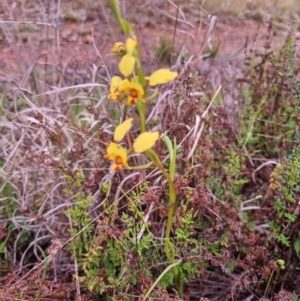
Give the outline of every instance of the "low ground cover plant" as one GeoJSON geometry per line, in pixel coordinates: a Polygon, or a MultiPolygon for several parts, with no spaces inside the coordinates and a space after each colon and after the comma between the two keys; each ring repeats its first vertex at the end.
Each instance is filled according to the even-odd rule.
{"type": "MultiPolygon", "coordinates": [[[[0,188],[1,216],[0,271],[3,285],[0,290],[1,299],[42,300],[46,298],[74,300],[298,300],[300,275],[299,271],[300,243],[299,229],[300,175],[300,104],[296,41],[292,33],[288,34],[279,52],[271,49],[272,45],[268,39],[262,51],[245,48],[246,55],[240,68],[228,62],[231,73],[236,70],[236,76],[231,80],[216,62],[217,54],[206,59],[210,66],[209,73],[197,69],[187,54],[174,49],[178,56],[176,64],[170,68],[163,67],[147,73],[142,58],[145,50],[141,46],[139,38],[130,22],[123,16],[119,1],[109,0],[108,5],[123,37],[113,45],[106,57],[117,65],[115,74],[98,75],[99,69],[92,68],[93,82],[70,86],[63,86],[40,93],[41,81],[32,81],[38,92],[21,85],[1,96],[1,181],[0,188]],[[219,73],[222,78],[222,85],[217,85],[211,74],[219,73]],[[227,108],[224,100],[227,95],[235,99],[227,108]]],[[[51,76],[53,81],[59,81],[59,77],[51,76]]],[[[172,52],[167,63],[172,62],[172,52]]]]}

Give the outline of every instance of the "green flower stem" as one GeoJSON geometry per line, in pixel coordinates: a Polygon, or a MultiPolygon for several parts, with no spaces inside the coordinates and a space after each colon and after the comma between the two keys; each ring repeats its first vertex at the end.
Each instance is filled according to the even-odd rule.
{"type": "MultiPolygon", "coordinates": [[[[138,42],[137,44],[135,53],[136,62],[136,66],[138,78],[139,83],[144,87],[144,95],[147,96],[147,85],[145,85],[146,82],[144,73],[142,68],[140,56],[140,50],[138,42]]],[[[144,125],[142,131],[140,132],[145,132],[145,125],[146,107],[146,103],[141,101],[140,104],[140,108],[139,115],[140,113],[140,118],[141,120],[141,115],[143,115],[144,122],[143,125],[144,125]]]]}
{"type": "MultiPolygon", "coordinates": [[[[174,177],[174,172],[172,172],[173,168],[171,168],[171,175],[166,171],[156,153],[151,149],[146,151],[147,156],[148,155],[149,159],[153,161],[155,165],[159,168],[169,183],[169,207],[168,214],[166,231],[165,238],[164,249],[167,259],[171,262],[175,260],[175,252],[174,247],[170,240],[170,234],[173,221],[174,210],[175,206],[176,198],[176,193],[174,183],[173,181],[174,177]]],[[[180,297],[184,296],[183,295],[183,284],[177,266],[174,266],[173,268],[175,284],[180,297]]],[[[175,148],[176,150],[176,143],[174,143],[175,148]]],[[[173,161],[176,159],[172,160],[173,161]]]]}
{"type": "Polygon", "coordinates": [[[176,194],[174,184],[172,179],[168,173],[163,166],[159,158],[155,152],[151,149],[146,151],[146,153],[150,160],[152,160],[155,165],[159,168],[169,183],[169,209],[168,214],[166,231],[165,238],[165,243],[164,248],[167,258],[169,261],[173,261],[175,257],[175,253],[174,248],[171,242],[170,241],[170,235],[172,224],[173,217],[176,198],[176,194]]]}
{"type": "Polygon", "coordinates": [[[129,23],[121,17],[121,14],[119,6],[119,1],[117,0],[108,0],[108,3],[112,10],[118,22],[120,27],[126,35],[130,35],[134,33],[133,29],[129,23]]]}
{"type": "MultiPolygon", "coordinates": [[[[141,63],[141,57],[139,43],[137,43],[136,48],[135,54],[136,62],[137,73],[139,81],[139,83],[143,86],[144,86],[146,82],[144,72],[141,63]]],[[[145,89],[145,96],[147,92],[145,89]]]]}
{"type": "Polygon", "coordinates": [[[145,119],[144,108],[143,110],[143,105],[142,101],[140,101],[136,103],[136,106],[139,114],[140,124],[140,133],[142,133],[146,131],[145,119]]]}

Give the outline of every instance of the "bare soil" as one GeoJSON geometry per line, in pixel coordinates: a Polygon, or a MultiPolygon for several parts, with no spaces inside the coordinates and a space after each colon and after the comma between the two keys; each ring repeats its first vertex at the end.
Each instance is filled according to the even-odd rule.
{"type": "MultiPolygon", "coordinates": [[[[116,41],[124,41],[125,37],[121,33],[110,11],[107,7],[97,5],[86,11],[83,18],[68,2],[61,11],[71,11],[71,13],[62,13],[58,16],[50,4],[42,21],[39,13],[33,14],[39,9],[32,4],[25,8],[19,5],[12,5],[9,11],[4,10],[0,16],[2,20],[21,22],[16,24],[2,24],[3,31],[0,35],[0,79],[2,83],[8,83],[22,78],[25,72],[35,64],[37,68],[59,69],[71,85],[89,81],[89,69],[93,63],[99,67],[105,63],[110,72],[116,73],[115,59],[105,57],[116,41]],[[39,24],[24,24],[23,22],[43,22],[56,27],[39,24]],[[20,17],[25,14],[25,18],[20,17]]],[[[267,22],[258,22],[254,20],[226,18],[222,16],[216,16],[216,24],[210,32],[211,18],[205,15],[200,16],[193,12],[179,14],[177,24],[174,20],[177,12],[175,8],[160,3],[160,1],[135,3],[128,2],[128,7],[132,8],[127,14],[135,29],[141,45],[143,62],[150,72],[160,64],[155,56],[156,49],[162,39],[172,40],[175,33],[175,48],[181,50],[184,45],[189,55],[194,55],[196,59],[212,45],[219,47],[217,58],[222,60],[229,60],[243,57],[247,44],[249,48],[262,48],[270,36],[267,22]],[[173,32],[176,25],[176,33],[173,32]]],[[[287,31],[277,30],[276,43],[283,41],[287,31]]],[[[201,65],[201,59],[195,66],[201,65]]],[[[104,67],[101,72],[105,74],[104,67]]]]}

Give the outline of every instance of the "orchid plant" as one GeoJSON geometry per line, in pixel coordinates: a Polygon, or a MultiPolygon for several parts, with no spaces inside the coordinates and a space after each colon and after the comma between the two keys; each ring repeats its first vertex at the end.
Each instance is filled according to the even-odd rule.
{"type": "Polygon", "coordinates": [[[139,121],[140,133],[132,144],[131,149],[126,149],[119,144],[131,129],[133,124],[133,118],[128,118],[116,127],[114,134],[114,141],[109,144],[106,150],[105,158],[112,161],[112,170],[117,171],[123,169],[137,169],[146,168],[153,164],[160,170],[169,183],[169,208],[166,227],[164,248],[166,256],[169,261],[174,261],[175,257],[175,253],[174,248],[170,240],[170,235],[176,198],[176,194],[174,184],[174,178],[176,163],[176,142],[172,143],[170,139],[165,135],[160,135],[158,131],[152,132],[146,131],[146,116],[147,102],[151,99],[155,98],[158,93],[157,85],[166,84],[172,81],[178,76],[177,72],[172,71],[168,69],[158,69],[149,76],[145,76],[141,63],[140,54],[140,50],[136,35],[128,22],[121,17],[118,0],[107,0],[118,22],[120,27],[127,36],[125,43],[118,42],[113,46],[112,51],[109,55],[120,56],[119,69],[121,76],[113,76],[111,79],[108,99],[120,104],[127,106],[136,106],[139,117],[139,121]],[[167,171],[156,153],[152,148],[160,137],[165,143],[169,152],[170,158],[169,170],[167,171]],[[129,166],[127,157],[135,153],[145,153],[150,161],[148,164],[137,166],[129,166]],[[148,95],[148,91],[149,87],[154,88],[154,92],[148,95]]]}

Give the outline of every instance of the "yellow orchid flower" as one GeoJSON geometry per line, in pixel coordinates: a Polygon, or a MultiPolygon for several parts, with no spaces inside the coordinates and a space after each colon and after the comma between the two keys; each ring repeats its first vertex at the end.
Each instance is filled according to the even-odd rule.
{"type": "Polygon", "coordinates": [[[155,86],[159,84],[165,84],[170,82],[178,76],[178,73],[176,72],[171,71],[168,69],[160,69],[158,70],[157,70],[153,73],[152,73],[148,79],[149,81],[149,85],[151,86],[155,86]]]}
{"type": "MultiPolygon", "coordinates": [[[[116,127],[114,134],[114,138],[115,142],[111,142],[107,148],[104,158],[115,162],[112,166],[112,170],[116,171],[125,168],[129,168],[127,161],[127,151],[124,147],[120,146],[117,142],[121,141],[132,127],[133,118],[129,118],[123,122],[123,123],[116,127]]],[[[133,151],[136,153],[141,153],[146,151],[154,146],[159,137],[159,132],[144,132],[137,137],[133,144],[133,151]]]]}
{"type": "Polygon", "coordinates": [[[119,64],[119,69],[120,71],[124,77],[127,77],[132,74],[134,70],[135,64],[136,61],[134,57],[129,54],[125,54],[122,58],[119,64]]]}
{"type": "Polygon", "coordinates": [[[115,101],[119,103],[120,101],[121,103],[122,95],[117,91],[113,93],[111,93],[108,95],[108,99],[114,100],[115,101]]]}
{"type": "Polygon", "coordinates": [[[116,171],[120,170],[124,167],[126,168],[128,167],[127,158],[127,154],[126,149],[116,143],[112,142],[111,142],[107,148],[106,153],[107,154],[103,157],[109,160],[114,161],[114,163],[112,167],[112,170],[116,171]]]}
{"type": "Polygon", "coordinates": [[[118,76],[114,76],[111,81],[110,90],[111,93],[108,95],[108,99],[110,99],[114,100],[119,103],[123,101],[128,105],[132,105],[136,104],[139,100],[143,100],[144,95],[144,91],[142,86],[137,82],[132,82],[127,79],[123,80],[119,77],[118,76]]]}
{"type": "Polygon", "coordinates": [[[124,43],[118,42],[116,42],[113,47],[112,50],[112,52],[108,53],[107,56],[122,56],[127,53],[126,48],[126,47],[124,43]]]}
{"type": "Polygon", "coordinates": [[[110,88],[110,92],[112,93],[116,91],[119,87],[121,84],[123,80],[118,76],[113,76],[111,80],[110,88]]]}
{"type": "Polygon", "coordinates": [[[136,139],[133,144],[133,146],[134,152],[139,153],[141,153],[153,147],[158,139],[159,137],[159,132],[155,131],[157,132],[145,132],[140,134],[136,139]]]}
{"type": "Polygon", "coordinates": [[[113,47],[112,52],[119,53],[123,51],[125,51],[126,48],[125,47],[124,43],[118,42],[116,42],[113,47]]]}
{"type": "Polygon", "coordinates": [[[130,129],[131,129],[133,120],[133,118],[126,119],[123,123],[116,127],[114,134],[114,141],[118,142],[122,140],[130,129]]]}
{"type": "Polygon", "coordinates": [[[139,83],[135,82],[131,82],[127,80],[124,80],[121,85],[119,89],[126,99],[127,106],[128,105],[132,105],[136,104],[139,100],[143,100],[144,92],[144,91],[142,87],[139,83]]]}
{"type": "Polygon", "coordinates": [[[133,51],[137,44],[137,39],[135,35],[132,35],[128,37],[125,44],[121,42],[116,42],[113,47],[110,55],[118,55],[122,56],[127,53],[131,55],[133,52],[133,51]]]}
{"type": "Polygon", "coordinates": [[[131,54],[130,55],[134,52],[133,51],[137,44],[137,39],[135,35],[131,35],[133,36],[128,37],[126,41],[126,46],[127,54],[131,54]]]}
{"type": "Polygon", "coordinates": [[[119,88],[123,80],[118,76],[113,76],[111,80],[110,89],[110,94],[108,95],[108,99],[111,99],[116,101],[119,102],[121,101],[121,95],[119,91],[119,88]]]}

